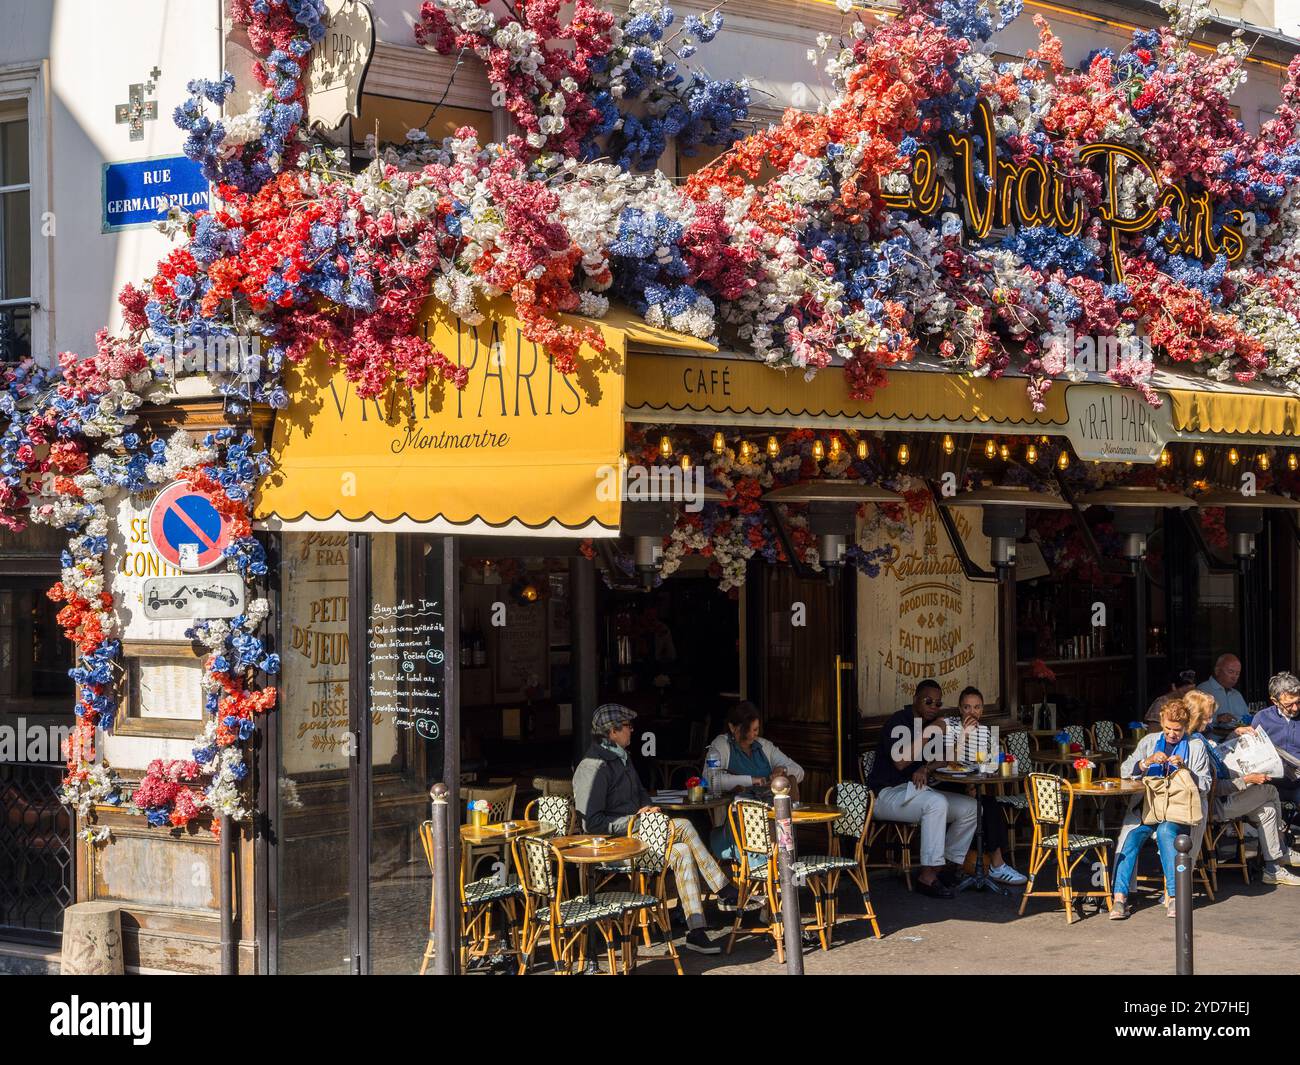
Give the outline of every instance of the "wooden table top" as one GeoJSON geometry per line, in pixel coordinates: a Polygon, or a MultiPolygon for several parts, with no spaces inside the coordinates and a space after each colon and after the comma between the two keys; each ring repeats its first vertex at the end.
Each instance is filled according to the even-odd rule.
{"type": "Polygon", "coordinates": [[[1104,797],[1129,796],[1140,793],[1145,789],[1142,782],[1136,779],[1103,778],[1093,781],[1088,787],[1083,787],[1076,781],[1070,781],[1074,794],[1100,798],[1104,797]],[[1112,783],[1113,787],[1104,787],[1105,783],[1112,783]]]}
{"type": "Polygon", "coordinates": [[[681,812],[706,811],[729,805],[732,800],[732,796],[726,795],[718,795],[711,797],[707,797],[702,801],[697,803],[688,801],[676,802],[666,802],[657,800],[652,794],[651,799],[652,803],[664,811],[681,812]]]}
{"type": "Polygon", "coordinates": [[[947,783],[968,785],[978,787],[986,787],[996,784],[1005,784],[1018,785],[1024,781],[1024,775],[1018,774],[1003,776],[999,773],[985,774],[976,772],[966,773],[957,773],[941,768],[933,771],[933,775],[937,780],[947,783]]]}
{"type": "Polygon", "coordinates": [[[1052,764],[1072,764],[1076,759],[1085,758],[1092,761],[1100,761],[1113,760],[1118,757],[1113,753],[1104,751],[1085,751],[1081,752],[1074,752],[1064,755],[1059,753],[1051,754],[1040,752],[1033,754],[1033,761],[1052,764]]]}
{"type": "MultiPolygon", "coordinates": [[[[842,815],[842,809],[836,806],[822,803],[794,803],[792,811],[792,821],[797,824],[816,824],[832,822],[839,819],[842,815]]],[[[769,811],[769,818],[775,818],[775,808],[769,811]]]]}
{"type": "Polygon", "coordinates": [[[521,835],[530,835],[549,836],[555,834],[555,827],[547,823],[535,820],[518,820],[514,821],[477,826],[467,824],[460,826],[460,834],[462,841],[473,844],[502,843],[521,835]]]}
{"type": "Polygon", "coordinates": [[[624,836],[599,836],[592,833],[560,837],[552,841],[552,847],[557,851],[564,862],[576,864],[590,864],[623,861],[641,854],[648,849],[646,843],[639,838],[624,836]],[[607,842],[598,847],[591,841],[602,839],[607,842]]]}

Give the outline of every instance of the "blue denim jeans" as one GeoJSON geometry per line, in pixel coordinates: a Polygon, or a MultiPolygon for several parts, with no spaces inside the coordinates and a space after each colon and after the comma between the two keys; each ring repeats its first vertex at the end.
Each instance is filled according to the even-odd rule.
{"type": "Polygon", "coordinates": [[[1175,871],[1177,855],[1175,840],[1180,833],[1190,833],[1189,827],[1170,822],[1162,822],[1156,825],[1140,824],[1129,832],[1117,862],[1113,890],[1114,894],[1127,896],[1134,880],[1139,853],[1151,836],[1155,834],[1166,886],[1166,894],[1172,898],[1176,896],[1175,881],[1175,871]]]}

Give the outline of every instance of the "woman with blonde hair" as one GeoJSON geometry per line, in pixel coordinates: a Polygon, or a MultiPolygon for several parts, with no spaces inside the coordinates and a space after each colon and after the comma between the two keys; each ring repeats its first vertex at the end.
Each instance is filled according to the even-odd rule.
{"type": "MultiPolygon", "coordinates": [[[[1121,768],[1121,775],[1126,778],[1161,777],[1185,769],[1191,773],[1201,796],[1203,823],[1205,799],[1214,778],[1205,743],[1192,740],[1188,727],[1191,712],[1184,698],[1169,701],[1161,709],[1161,731],[1143,737],[1121,768]]],[[[1143,823],[1143,804],[1140,797],[1130,809],[1124,821],[1115,873],[1111,919],[1124,919],[1130,915],[1127,898],[1136,874],[1136,867],[1141,848],[1155,835],[1165,880],[1165,906],[1168,917],[1176,916],[1175,868],[1177,856],[1175,841],[1179,834],[1192,832],[1192,826],[1166,821],[1151,825],[1143,823]]]]}

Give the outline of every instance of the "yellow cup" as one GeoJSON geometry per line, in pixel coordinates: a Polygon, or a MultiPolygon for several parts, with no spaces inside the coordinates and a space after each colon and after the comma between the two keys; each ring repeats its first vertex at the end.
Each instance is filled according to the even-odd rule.
{"type": "Polygon", "coordinates": [[[1079,782],[1082,787],[1090,787],[1092,783],[1093,768],[1081,768],[1078,770],[1079,782]]]}

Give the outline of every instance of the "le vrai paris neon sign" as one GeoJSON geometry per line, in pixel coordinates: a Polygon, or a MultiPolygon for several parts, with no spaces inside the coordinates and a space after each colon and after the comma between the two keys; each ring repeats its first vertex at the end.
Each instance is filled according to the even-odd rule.
{"type": "MultiPolygon", "coordinates": [[[[1056,168],[1033,156],[1019,167],[997,158],[992,113],[987,101],[979,100],[972,115],[970,132],[944,135],[957,169],[956,180],[967,209],[967,230],[974,239],[986,238],[994,226],[1010,227],[1014,218],[1024,227],[1050,226],[1067,236],[1078,235],[1086,222],[1083,202],[1068,195],[1064,179],[1056,168]],[[987,189],[975,178],[976,161],[982,161],[985,174],[996,174],[996,180],[987,189]],[[976,146],[976,136],[983,140],[982,150],[976,146]]],[[[1176,184],[1164,187],[1155,206],[1132,218],[1122,215],[1119,203],[1119,163],[1122,158],[1141,170],[1158,187],[1155,170],[1141,154],[1128,146],[1102,141],[1078,149],[1080,163],[1100,162],[1105,176],[1105,195],[1098,211],[1103,225],[1111,231],[1110,252],[1114,280],[1124,280],[1118,233],[1141,233],[1160,224],[1160,212],[1168,206],[1178,231],[1160,238],[1168,252],[1207,261],[1222,253],[1230,264],[1238,262],[1246,252],[1242,225],[1248,214],[1235,208],[1225,212],[1237,225],[1221,224],[1217,240],[1213,224],[1214,209],[1209,192],[1189,193],[1176,184]]],[[[881,194],[887,206],[931,216],[941,208],[944,196],[935,147],[921,146],[913,156],[907,193],[881,194]]]]}

